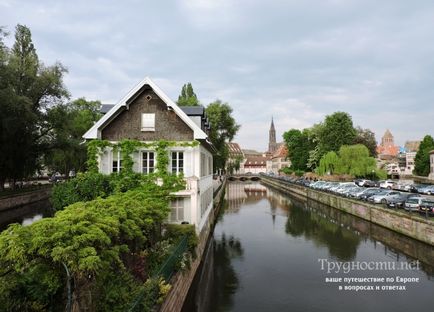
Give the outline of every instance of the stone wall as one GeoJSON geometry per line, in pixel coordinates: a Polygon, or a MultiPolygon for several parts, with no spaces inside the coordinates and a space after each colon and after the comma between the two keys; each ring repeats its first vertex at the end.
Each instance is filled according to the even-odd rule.
{"type": "Polygon", "coordinates": [[[25,205],[40,201],[45,200],[49,198],[51,194],[51,185],[36,190],[23,193],[16,194],[6,197],[0,198],[0,211],[11,209],[25,205]]]}
{"type": "Polygon", "coordinates": [[[273,186],[297,196],[303,196],[308,198],[356,216],[394,231],[434,246],[434,222],[423,218],[417,215],[395,210],[387,209],[380,206],[323,192],[315,190],[298,185],[291,184],[275,178],[267,177],[261,177],[262,181],[266,184],[273,186]]]}
{"type": "Polygon", "coordinates": [[[196,251],[197,258],[192,262],[190,270],[178,272],[172,279],[170,283],[172,287],[160,308],[159,312],[177,312],[181,311],[183,305],[198,268],[200,265],[209,237],[212,232],[220,207],[225,190],[226,180],[225,180],[214,198],[214,208],[210,213],[206,224],[199,235],[199,242],[196,251]]]}

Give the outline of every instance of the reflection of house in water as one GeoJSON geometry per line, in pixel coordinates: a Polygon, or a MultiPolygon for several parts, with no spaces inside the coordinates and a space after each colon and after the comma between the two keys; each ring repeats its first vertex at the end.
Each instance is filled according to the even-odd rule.
{"type": "Polygon", "coordinates": [[[232,212],[237,212],[242,204],[246,202],[252,203],[260,200],[267,197],[267,190],[264,186],[259,183],[237,182],[230,182],[228,186],[226,198],[228,203],[227,211],[232,212]]]}

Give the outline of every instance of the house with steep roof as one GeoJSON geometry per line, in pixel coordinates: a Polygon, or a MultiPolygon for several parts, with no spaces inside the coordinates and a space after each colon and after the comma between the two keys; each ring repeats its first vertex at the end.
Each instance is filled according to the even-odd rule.
{"type": "Polygon", "coordinates": [[[286,144],[282,143],[278,143],[277,148],[271,156],[267,162],[267,173],[273,172],[274,174],[278,175],[280,170],[285,167],[290,167],[292,163],[288,159],[288,150],[286,144]]]}
{"type": "Polygon", "coordinates": [[[399,151],[399,147],[395,145],[393,136],[389,129],[388,128],[382,138],[380,145],[377,146],[377,150],[378,158],[385,160],[388,160],[392,159],[398,155],[399,151]]]}
{"type": "MultiPolygon", "coordinates": [[[[175,223],[187,223],[194,224],[199,233],[206,224],[213,207],[213,155],[215,149],[208,139],[209,123],[203,107],[180,107],[167,96],[150,78],[145,78],[132,89],[117,103],[111,107],[105,106],[103,107],[106,112],[100,120],[83,135],[86,140],[100,139],[115,143],[125,139],[137,140],[144,143],[150,143],[162,140],[176,142],[168,150],[168,172],[175,174],[184,174],[187,188],[173,194],[175,198],[171,204],[171,211],[169,221],[175,223]],[[197,144],[187,144],[197,142],[197,144]]],[[[101,173],[110,174],[122,171],[122,155],[118,149],[107,147],[99,151],[98,160],[98,168],[101,173]]],[[[134,162],[133,171],[145,174],[153,173],[156,169],[157,155],[155,150],[143,147],[133,153],[132,157],[134,162]]]]}

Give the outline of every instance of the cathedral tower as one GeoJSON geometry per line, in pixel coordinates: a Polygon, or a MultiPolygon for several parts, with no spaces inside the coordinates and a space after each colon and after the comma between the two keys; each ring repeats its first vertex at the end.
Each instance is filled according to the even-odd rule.
{"type": "Polygon", "coordinates": [[[272,116],[271,124],[269,132],[269,144],[268,151],[269,153],[273,153],[276,149],[277,145],[276,144],[276,133],[273,120],[273,118],[272,116]]]}

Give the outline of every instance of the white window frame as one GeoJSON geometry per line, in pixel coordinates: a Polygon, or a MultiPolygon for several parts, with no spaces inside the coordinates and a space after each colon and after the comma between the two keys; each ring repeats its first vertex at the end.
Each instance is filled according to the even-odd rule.
{"type": "Polygon", "coordinates": [[[180,174],[178,173],[183,173],[185,168],[185,158],[184,151],[170,151],[170,172],[173,173],[180,174]],[[180,159],[179,155],[182,155],[182,166],[180,166],[181,159],[180,159]],[[175,167],[173,162],[175,159],[175,167]],[[176,158],[173,157],[175,153],[176,157],[176,158]]]}
{"type": "Polygon", "coordinates": [[[120,150],[117,150],[116,155],[116,160],[114,156],[115,154],[115,152],[113,152],[113,156],[111,169],[112,173],[117,172],[115,173],[120,173],[120,170],[121,172],[123,168],[122,163],[122,159],[121,157],[122,155],[120,150]],[[114,165],[116,162],[116,167],[114,165]],[[116,170],[114,169],[116,168],[116,170]]]}
{"type": "Polygon", "coordinates": [[[141,131],[146,132],[151,132],[155,131],[155,114],[153,113],[142,113],[141,116],[141,131]]]}
{"type": "Polygon", "coordinates": [[[155,159],[156,153],[153,151],[142,151],[141,154],[141,171],[143,174],[147,174],[152,173],[155,171],[156,163],[156,157],[155,159]],[[152,166],[150,165],[151,163],[150,154],[152,154],[152,162],[153,162],[152,166]],[[147,155],[146,159],[145,160],[144,156],[147,155]],[[146,160],[146,166],[144,166],[145,162],[146,160]]]}
{"type": "Polygon", "coordinates": [[[172,200],[170,204],[171,211],[169,217],[169,221],[172,222],[180,222],[185,221],[185,201],[183,197],[177,197],[172,200]]]}

